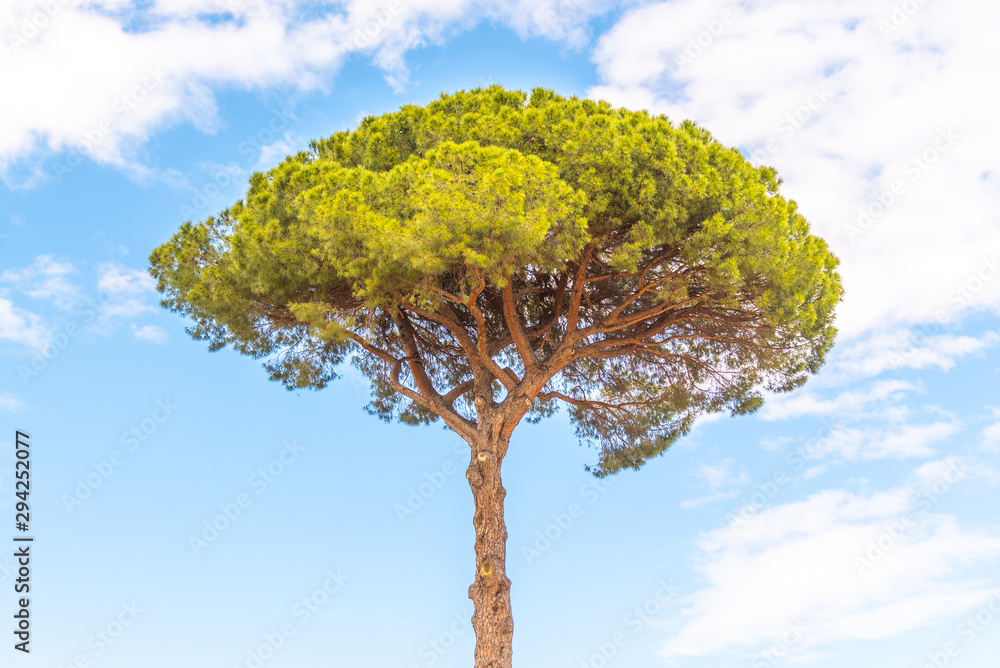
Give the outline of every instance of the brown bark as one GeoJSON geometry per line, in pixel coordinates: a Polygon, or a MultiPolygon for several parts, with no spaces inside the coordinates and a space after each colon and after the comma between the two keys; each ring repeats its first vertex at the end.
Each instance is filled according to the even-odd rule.
{"type": "Polygon", "coordinates": [[[510,597],[510,581],[506,574],[505,566],[507,533],[504,518],[504,500],[506,493],[501,482],[501,466],[508,444],[508,438],[489,434],[472,444],[472,457],[466,474],[473,492],[476,564],[475,582],[469,587],[469,596],[475,605],[472,623],[476,635],[475,668],[511,668],[513,627],[510,597]]]}

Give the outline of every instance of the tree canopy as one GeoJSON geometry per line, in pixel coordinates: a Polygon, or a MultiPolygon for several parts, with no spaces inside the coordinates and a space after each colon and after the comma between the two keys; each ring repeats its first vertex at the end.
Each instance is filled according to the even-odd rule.
{"type": "Polygon", "coordinates": [[[417,425],[440,419],[468,439],[487,409],[501,415],[506,437],[521,418],[540,420],[565,402],[580,439],[598,447],[597,476],[640,466],[688,431],[697,415],[713,412],[750,413],[762,404],[762,391],[789,391],[818,370],[834,340],[833,314],[842,292],[835,257],[811,231],[794,203],[778,194],[780,181],[772,168],[755,166],[695,124],[537,89],[530,94],[494,87],[442,96],[424,107],[409,105],[317,142],[265,173],[253,174],[246,197],[203,222],[188,222],[149,258],[165,306],[194,320],[189,332],[215,350],[226,346],[264,360],[271,378],[290,388],[323,388],[349,360],[373,382],[372,414],[417,425]]]}

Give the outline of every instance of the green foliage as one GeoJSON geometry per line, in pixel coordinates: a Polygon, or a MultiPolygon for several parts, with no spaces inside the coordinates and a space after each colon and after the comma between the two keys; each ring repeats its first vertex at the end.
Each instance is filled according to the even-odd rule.
{"type": "Polygon", "coordinates": [[[775,170],[754,166],[697,125],[535,89],[531,95],[495,87],[446,95],[424,107],[410,105],[319,141],[264,174],[254,174],[246,198],[204,222],[187,224],[149,257],[165,306],[193,318],[192,336],[266,360],[270,375],[290,388],[324,386],[348,358],[373,381],[372,413],[418,425],[450,412],[474,422],[473,387],[492,388],[491,402],[530,388],[529,422],[543,418],[565,401],[582,440],[600,445],[597,476],[640,466],[689,430],[697,414],[716,411],[749,413],[761,406],[761,390],[789,391],[817,371],[834,340],[833,311],[842,294],[835,259],[790,201],[779,195],[775,170]],[[428,387],[440,397],[459,387],[445,404],[426,399],[428,387]],[[523,333],[531,353],[516,347],[518,331],[523,333]],[[505,311],[505,289],[516,303],[505,311]]]}
{"type": "Polygon", "coordinates": [[[298,219],[309,223],[321,246],[321,258],[352,284],[352,291],[370,308],[391,304],[400,294],[431,300],[436,279],[458,265],[477,270],[493,284],[502,285],[506,277],[528,264],[554,272],[578,254],[587,237],[586,222],[581,215],[585,197],[558,178],[556,167],[535,156],[470,141],[458,145],[447,140],[421,157],[413,156],[382,173],[320,161],[301,169],[295,178],[303,190],[295,206],[298,219]]]}

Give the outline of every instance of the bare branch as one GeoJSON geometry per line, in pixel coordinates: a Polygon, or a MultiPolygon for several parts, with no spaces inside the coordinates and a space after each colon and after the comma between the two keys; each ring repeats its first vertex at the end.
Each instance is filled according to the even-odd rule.
{"type": "Polygon", "coordinates": [[[477,286],[471,291],[467,305],[477,324],[477,348],[480,359],[493,375],[504,385],[508,392],[515,390],[516,384],[511,384],[510,380],[489,353],[488,339],[485,318],[477,303],[477,299],[486,287],[485,279],[481,272],[473,270],[473,274],[477,279],[477,286]]]}
{"type": "Polygon", "coordinates": [[[507,281],[502,290],[504,317],[509,330],[526,368],[538,362],[538,360],[526,336],[518,315],[510,277],[508,276],[507,281]]]}
{"type": "Polygon", "coordinates": [[[586,270],[594,250],[596,243],[592,241],[585,247],[574,281],[573,290],[571,296],[568,318],[567,333],[567,339],[576,331],[579,315],[579,310],[586,283],[585,280],[586,270]]]}

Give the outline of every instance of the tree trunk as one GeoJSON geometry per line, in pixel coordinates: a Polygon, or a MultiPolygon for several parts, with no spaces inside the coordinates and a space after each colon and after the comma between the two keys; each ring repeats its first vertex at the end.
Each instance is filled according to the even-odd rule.
{"type": "Polygon", "coordinates": [[[469,596],[475,605],[472,623],[476,635],[475,668],[511,668],[513,627],[510,598],[510,581],[506,575],[505,562],[507,533],[504,518],[504,500],[506,493],[501,482],[501,466],[508,444],[505,440],[483,438],[479,443],[472,444],[472,455],[467,474],[473,494],[475,511],[473,521],[476,534],[475,550],[477,566],[475,580],[469,589],[469,596]]]}

